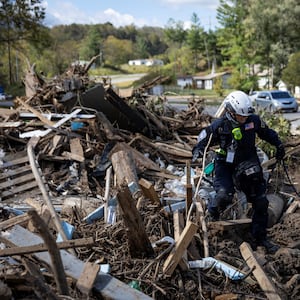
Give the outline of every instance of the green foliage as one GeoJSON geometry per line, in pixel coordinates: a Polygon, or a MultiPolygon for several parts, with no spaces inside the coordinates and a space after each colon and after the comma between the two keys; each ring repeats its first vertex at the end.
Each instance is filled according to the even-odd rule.
{"type": "MultiPolygon", "coordinates": [[[[278,133],[280,139],[284,144],[291,136],[290,129],[291,125],[290,121],[283,117],[283,115],[279,113],[277,114],[272,113],[262,110],[263,111],[259,111],[261,118],[265,121],[267,125],[278,133]]],[[[260,140],[257,145],[270,157],[274,157],[276,153],[276,148],[268,143],[264,141],[260,140]]]]}
{"type": "Polygon", "coordinates": [[[298,52],[296,53],[291,55],[290,59],[287,66],[283,71],[283,75],[282,77],[284,82],[289,85],[292,86],[300,86],[300,67],[299,69],[300,63],[300,52],[298,52]]]}
{"type": "Polygon", "coordinates": [[[187,44],[192,53],[194,61],[194,71],[195,73],[198,69],[198,65],[199,55],[205,48],[204,44],[204,40],[202,36],[204,30],[200,25],[200,20],[196,13],[193,13],[191,21],[192,21],[191,29],[188,31],[187,36],[187,44]]]}
{"type": "Polygon", "coordinates": [[[266,68],[273,68],[273,74],[276,80],[281,78],[282,69],[286,66],[290,54],[299,51],[300,45],[299,33],[300,31],[300,23],[296,20],[300,20],[299,0],[293,0],[277,1],[269,0],[258,0],[254,1],[251,1],[249,7],[249,13],[245,19],[244,23],[247,29],[247,33],[252,42],[252,49],[255,49],[257,63],[259,63],[266,68]]]}
{"type": "Polygon", "coordinates": [[[45,12],[41,0],[30,1],[22,0],[17,1],[1,0],[0,3],[0,39],[7,52],[8,66],[8,81],[11,85],[14,80],[12,64],[13,49],[18,49],[21,41],[35,41],[39,40],[42,27],[42,22],[45,16],[45,12]]]}
{"type": "Polygon", "coordinates": [[[167,39],[167,40],[180,46],[183,44],[186,39],[186,31],[184,28],[184,23],[181,21],[177,21],[177,23],[174,19],[170,18],[168,21],[167,25],[165,28],[164,33],[167,39]]]}
{"type": "MultiPolygon", "coordinates": [[[[80,59],[85,60],[89,60],[93,57],[99,55],[101,52],[103,47],[102,43],[103,39],[101,33],[98,28],[97,26],[91,26],[84,40],[85,41],[81,43],[80,52],[80,59]]],[[[97,65],[101,65],[102,62],[99,58],[96,62],[97,65]]]]}
{"type": "Polygon", "coordinates": [[[224,90],[222,86],[223,82],[222,84],[222,79],[221,77],[217,77],[215,80],[213,87],[214,87],[214,91],[220,96],[224,96],[224,90]]]}
{"type": "Polygon", "coordinates": [[[104,42],[103,45],[104,61],[111,64],[120,65],[124,63],[129,61],[132,58],[133,46],[132,42],[128,40],[122,40],[118,39],[113,36],[109,36],[104,42]]]}

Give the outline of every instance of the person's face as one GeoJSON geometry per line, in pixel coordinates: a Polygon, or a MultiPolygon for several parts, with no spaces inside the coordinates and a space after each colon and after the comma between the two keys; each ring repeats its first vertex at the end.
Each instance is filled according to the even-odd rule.
{"type": "Polygon", "coordinates": [[[240,124],[244,124],[246,121],[248,117],[249,116],[244,116],[236,114],[234,114],[234,117],[236,121],[240,124]]]}

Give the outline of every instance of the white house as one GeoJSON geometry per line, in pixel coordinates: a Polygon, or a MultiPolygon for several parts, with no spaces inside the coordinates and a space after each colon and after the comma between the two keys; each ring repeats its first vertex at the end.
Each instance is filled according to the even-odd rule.
{"type": "Polygon", "coordinates": [[[178,76],[177,79],[177,85],[181,87],[183,90],[183,88],[192,87],[193,85],[193,76],[189,75],[181,75],[183,76],[178,76]]]}
{"type": "Polygon", "coordinates": [[[158,59],[138,59],[134,60],[129,60],[128,64],[132,66],[143,66],[141,65],[150,66],[160,66],[164,65],[164,62],[162,60],[158,59]]]}
{"type": "Polygon", "coordinates": [[[214,83],[216,79],[221,78],[222,80],[222,87],[224,88],[228,88],[228,86],[227,82],[229,77],[230,77],[230,73],[228,72],[221,72],[219,73],[213,73],[205,75],[184,76],[179,76],[177,79],[177,85],[181,86],[182,88],[189,87],[195,87],[198,89],[212,90],[213,88],[214,83]]]}

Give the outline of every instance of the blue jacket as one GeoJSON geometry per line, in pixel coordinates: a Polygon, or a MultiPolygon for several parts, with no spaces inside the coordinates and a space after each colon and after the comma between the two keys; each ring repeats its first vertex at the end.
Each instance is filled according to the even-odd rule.
{"type": "Polygon", "coordinates": [[[256,144],[256,135],[260,138],[277,147],[281,144],[281,142],[276,131],[268,127],[267,124],[257,115],[253,114],[249,116],[244,124],[238,126],[234,124],[225,115],[221,118],[217,119],[210,125],[201,131],[198,137],[198,144],[195,146],[203,153],[212,133],[212,137],[210,146],[219,145],[221,150],[222,151],[217,152],[217,160],[225,160],[230,148],[234,148],[234,158],[233,163],[236,164],[249,159],[257,157],[256,144]],[[240,128],[241,137],[237,140],[232,132],[233,128],[240,128]]]}

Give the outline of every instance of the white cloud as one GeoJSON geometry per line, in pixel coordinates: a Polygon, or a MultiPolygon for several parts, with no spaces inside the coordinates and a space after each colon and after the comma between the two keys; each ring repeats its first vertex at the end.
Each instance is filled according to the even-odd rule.
{"type": "MultiPolygon", "coordinates": [[[[62,24],[68,25],[73,23],[80,24],[99,24],[109,22],[113,24],[116,27],[124,26],[133,24],[139,27],[146,26],[153,26],[164,27],[168,20],[160,17],[162,12],[156,10],[155,5],[152,12],[146,13],[146,16],[138,15],[138,17],[127,13],[121,13],[111,7],[105,10],[98,10],[96,9],[91,11],[87,10],[79,9],[74,2],[63,0],[49,0],[42,2],[46,10],[46,14],[45,25],[51,27],[55,25],[62,24]]],[[[214,11],[216,7],[212,8],[210,6],[217,6],[219,0],[160,0],[165,4],[164,7],[168,7],[168,12],[171,8],[178,12],[184,8],[191,12],[195,11],[197,14],[209,10],[214,11]]],[[[207,15],[199,15],[201,22],[204,26],[210,25],[210,19],[211,13],[207,11],[207,15]]],[[[191,20],[183,20],[183,21],[188,29],[191,20]]],[[[164,10],[163,15],[169,15],[164,10]]],[[[181,19],[177,15],[177,19],[181,19]]]]}
{"type": "Polygon", "coordinates": [[[185,5],[191,5],[207,7],[217,7],[219,4],[219,0],[162,0],[163,3],[167,3],[167,4],[180,6],[185,5]]]}

